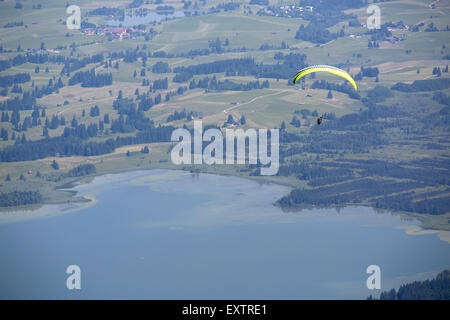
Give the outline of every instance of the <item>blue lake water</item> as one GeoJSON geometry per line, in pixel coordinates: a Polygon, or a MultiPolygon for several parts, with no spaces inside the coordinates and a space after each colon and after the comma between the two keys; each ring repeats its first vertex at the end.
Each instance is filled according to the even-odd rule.
{"type": "Polygon", "coordinates": [[[38,210],[0,214],[0,298],[70,298],[219,299],[316,299],[363,299],[370,294],[378,296],[381,291],[366,289],[366,267],[374,264],[380,266],[382,291],[406,282],[431,278],[439,271],[450,268],[450,244],[439,239],[438,234],[408,235],[401,227],[414,227],[419,223],[385,213],[376,213],[373,209],[364,207],[348,207],[338,211],[334,209],[306,210],[294,213],[286,213],[271,204],[290,191],[287,187],[270,184],[262,184],[246,179],[203,174],[197,175],[176,171],[152,170],[101,176],[96,178],[92,183],[75,186],[80,195],[95,198],[93,202],[74,210],[73,205],[46,205],[38,210]],[[81,269],[81,290],[67,290],[65,269],[70,265],[78,265],[81,269]]]}
{"type": "Polygon", "coordinates": [[[124,20],[109,20],[105,22],[111,26],[118,26],[120,25],[128,27],[134,26],[142,24],[146,24],[168,20],[176,18],[181,18],[185,16],[184,11],[175,11],[172,13],[168,13],[149,12],[145,15],[136,15],[130,16],[128,15],[124,16],[124,20]]]}

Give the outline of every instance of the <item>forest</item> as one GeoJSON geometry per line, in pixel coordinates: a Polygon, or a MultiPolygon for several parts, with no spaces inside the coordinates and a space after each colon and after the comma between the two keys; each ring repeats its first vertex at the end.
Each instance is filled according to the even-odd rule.
{"type": "Polygon", "coordinates": [[[173,70],[177,74],[172,81],[177,82],[184,82],[190,79],[195,75],[219,73],[225,72],[227,76],[237,75],[241,76],[252,75],[258,78],[263,78],[290,79],[292,75],[292,69],[295,69],[305,67],[307,58],[305,54],[292,53],[279,57],[279,60],[283,60],[283,63],[269,64],[258,63],[252,58],[231,59],[218,61],[185,67],[178,67],[173,70]]]}
{"type": "Polygon", "coordinates": [[[189,88],[190,90],[198,88],[208,89],[212,90],[223,91],[247,91],[251,90],[269,88],[271,84],[266,80],[261,83],[258,81],[252,81],[245,83],[238,83],[231,81],[227,79],[223,81],[217,81],[215,76],[211,77],[213,78],[206,77],[197,81],[193,80],[189,83],[189,88]]]}
{"type": "Polygon", "coordinates": [[[416,80],[411,84],[407,84],[399,82],[390,89],[405,92],[420,92],[425,91],[444,90],[450,88],[450,78],[444,78],[440,79],[416,80]]]}
{"type": "Polygon", "coordinates": [[[80,83],[82,87],[101,87],[113,84],[112,83],[112,73],[95,73],[95,69],[91,69],[90,71],[80,72],[75,73],[68,81],[69,86],[71,86],[80,83]]]}
{"type": "Polygon", "coordinates": [[[41,203],[43,199],[41,193],[38,191],[14,191],[10,192],[4,192],[0,193],[0,207],[8,207],[26,205],[41,203]]]}
{"type": "MultiPolygon", "coordinates": [[[[387,291],[383,291],[380,295],[379,300],[450,300],[450,270],[441,271],[433,280],[417,281],[402,285],[398,290],[394,289],[387,291]]],[[[367,300],[374,300],[374,296],[369,296],[367,300]]]]}
{"type": "Polygon", "coordinates": [[[15,84],[19,84],[27,82],[29,82],[31,78],[29,73],[19,73],[19,74],[0,76],[0,87],[7,87],[11,86],[15,84]]]}
{"type": "MultiPolygon", "coordinates": [[[[450,206],[450,197],[446,194],[450,189],[450,160],[441,160],[430,167],[426,162],[418,160],[412,163],[398,163],[385,160],[353,160],[350,155],[364,154],[391,143],[391,138],[384,133],[394,127],[404,131],[411,126],[421,127],[425,130],[442,127],[449,123],[448,96],[442,92],[435,92],[432,99],[446,106],[440,112],[429,115],[418,114],[414,111],[407,112],[394,106],[380,104],[394,95],[389,88],[377,85],[360,100],[366,109],[360,112],[337,117],[332,114],[324,114],[324,123],[320,126],[316,126],[306,134],[297,134],[282,130],[280,134],[282,145],[280,152],[281,162],[278,176],[292,176],[307,182],[308,187],[297,188],[277,202],[283,208],[315,206],[327,206],[355,204],[365,204],[381,209],[437,215],[447,214],[450,206]],[[307,153],[315,156],[314,160],[297,163],[292,157],[307,153]],[[319,161],[326,156],[339,156],[333,161],[319,161]],[[415,120],[403,121],[407,117],[415,120]]],[[[431,79],[413,82],[412,87],[425,91],[434,90],[445,87],[448,82],[443,79],[431,79]]],[[[315,86],[330,89],[325,82],[316,82],[315,86]]],[[[294,113],[307,117],[309,112],[300,111],[294,113]]],[[[435,144],[424,144],[423,148],[435,148],[435,144]]],[[[258,169],[253,173],[258,175],[258,169]]]]}

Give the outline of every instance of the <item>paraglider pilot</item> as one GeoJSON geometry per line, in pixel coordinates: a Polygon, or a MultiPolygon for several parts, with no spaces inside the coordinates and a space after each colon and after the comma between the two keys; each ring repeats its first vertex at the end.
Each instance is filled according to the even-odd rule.
{"type": "Polygon", "coordinates": [[[321,117],[317,118],[317,123],[319,126],[322,122],[323,118],[323,116],[319,116],[321,117]]]}

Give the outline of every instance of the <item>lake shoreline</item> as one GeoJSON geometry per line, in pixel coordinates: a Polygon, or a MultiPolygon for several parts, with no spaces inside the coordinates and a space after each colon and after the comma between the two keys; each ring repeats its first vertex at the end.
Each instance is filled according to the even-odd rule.
{"type": "MultiPolygon", "coordinates": [[[[251,297],[260,297],[297,298],[318,297],[363,299],[368,296],[365,285],[367,264],[375,263],[384,269],[383,287],[390,288],[421,279],[423,274],[430,277],[449,266],[448,245],[435,232],[425,231],[418,227],[418,221],[405,221],[398,216],[379,214],[369,207],[349,206],[337,211],[333,209],[306,210],[300,213],[284,213],[272,203],[290,191],[288,187],[258,182],[230,175],[200,174],[179,170],[158,169],[152,170],[138,170],[85,177],[71,183],[79,197],[91,197],[81,207],[73,205],[50,205],[35,212],[22,212],[10,218],[18,223],[30,217],[25,223],[1,224],[4,247],[3,260],[18,264],[14,259],[17,246],[29,262],[45,270],[39,263],[51,260],[52,266],[47,277],[59,283],[54,275],[68,263],[74,261],[92,274],[105,271],[107,275],[98,292],[93,285],[83,292],[89,298],[95,295],[113,297],[124,294],[122,284],[108,281],[120,275],[128,282],[136,280],[136,285],[126,294],[132,297],[140,290],[148,297],[164,294],[167,298],[172,297],[170,288],[181,288],[183,296],[224,298],[222,290],[211,291],[210,280],[224,274],[233,277],[242,273],[244,284],[240,281],[228,287],[229,292],[238,293],[240,298],[251,297]],[[331,262],[340,268],[338,279],[325,271],[331,262]],[[271,280],[267,282],[260,280],[274,278],[279,287],[286,288],[282,295],[277,295],[271,280]],[[178,285],[182,279],[192,279],[197,285],[178,285]],[[179,265],[194,266],[180,271],[179,265]],[[213,274],[206,273],[202,266],[207,266],[213,274]],[[258,271],[253,270],[256,264],[263,265],[258,271]],[[49,257],[44,260],[35,250],[49,257]],[[273,275],[277,267],[284,271],[273,275]],[[153,290],[149,293],[148,283],[153,290]],[[174,275],[179,278],[172,282],[174,275]],[[72,251],[80,253],[73,256],[72,251]],[[11,247],[10,242],[17,244],[11,247]],[[143,286],[142,279],[147,281],[143,286]]],[[[21,279],[13,278],[23,273],[15,271],[7,280],[14,284],[21,279]]],[[[37,278],[35,288],[37,298],[42,292],[42,286],[37,278]]],[[[60,291],[48,289],[49,294],[68,294],[64,286],[60,291]]]]}
{"type": "MultiPolygon", "coordinates": [[[[194,174],[212,174],[222,176],[229,176],[246,179],[257,182],[261,184],[274,184],[291,188],[291,190],[297,186],[292,183],[275,178],[271,176],[253,176],[245,175],[238,171],[234,170],[227,171],[218,169],[212,170],[210,168],[186,167],[175,166],[169,163],[154,163],[145,167],[136,167],[120,168],[114,167],[107,170],[100,170],[94,174],[73,178],[63,178],[57,185],[52,188],[51,192],[56,200],[48,200],[38,204],[22,206],[0,208],[0,214],[9,213],[24,210],[35,210],[43,207],[49,205],[72,204],[77,205],[81,208],[90,203],[97,201],[92,197],[81,197],[77,196],[78,192],[72,189],[79,185],[91,183],[95,178],[111,174],[119,174],[155,170],[171,170],[194,174]]],[[[407,212],[400,212],[389,210],[381,210],[366,204],[357,204],[353,203],[344,205],[321,207],[314,206],[284,207],[280,206],[277,200],[272,204],[285,212],[299,212],[310,209],[334,209],[339,210],[349,206],[356,206],[368,207],[380,213],[388,213],[392,215],[397,215],[407,220],[416,220],[420,222],[420,227],[424,232],[429,231],[434,233],[438,233],[439,238],[443,241],[450,243],[450,236],[446,233],[450,233],[450,229],[442,227],[433,221],[436,217],[431,217],[431,219],[426,215],[407,212]]],[[[44,198],[48,198],[48,192],[44,198]]],[[[408,234],[408,229],[404,231],[408,234]]]]}

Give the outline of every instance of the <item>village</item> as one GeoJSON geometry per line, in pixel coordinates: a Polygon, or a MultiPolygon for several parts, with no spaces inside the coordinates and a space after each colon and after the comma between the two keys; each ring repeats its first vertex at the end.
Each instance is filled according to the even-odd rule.
{"type": "Polygon", "coordinates": [[[305,13],[309,13],[313,12],[313,6],[308,6],[302,7],[304,6],[288,5],[284,5],[286,6],[268,7],[266,12],[263,8],[258,13],[258,14],[263,15],[268,15],[278,17],[291,18],[302,17],[305,13]]]}
{"type": "Polygon", "coordinates": [[[145,30],[143,30],[131,27],[99,27],[95,28],[87,28],[82,31],[86,35],[105,35],[110,36],[115,39],[135,39],[137,36],[146,34],[145,30]]]}

